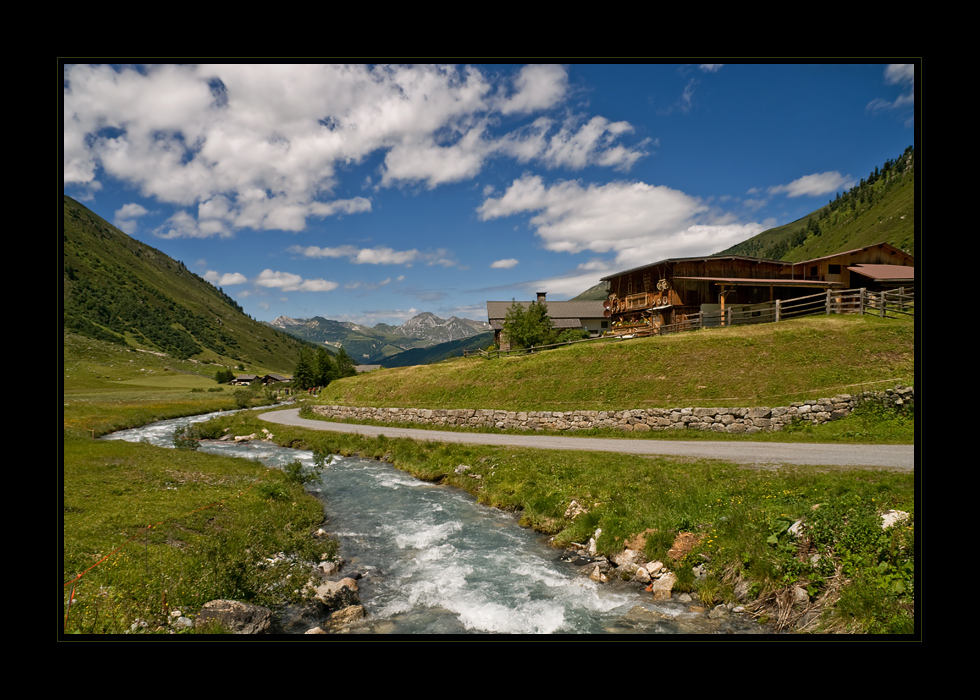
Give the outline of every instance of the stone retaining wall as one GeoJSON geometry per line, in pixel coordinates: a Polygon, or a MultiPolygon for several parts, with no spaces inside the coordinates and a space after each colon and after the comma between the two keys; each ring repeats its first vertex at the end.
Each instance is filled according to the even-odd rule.
{"type": "Polygon", "coordinates": [[[319,405],[311,407],[314,412],[327,418],[388,423],[427,424],[437,426],[488,427],[500,429],[571,431],[598,428],[612,428],[627,431],[652,431],[676,429],[692,429],[736,433],[753,433],[763,431],[777,431],[796,420],[819,424],[842,418],[863,402],[874,401],[905,410],[911,410],[914,399],[914,389],[899,386],[885,391],[838,395],[834,397],[794,403],[786,407],[637,409],[617,411],[523,411],[519,412],[488,409],[443,409],[381,408],[319,405]]]}

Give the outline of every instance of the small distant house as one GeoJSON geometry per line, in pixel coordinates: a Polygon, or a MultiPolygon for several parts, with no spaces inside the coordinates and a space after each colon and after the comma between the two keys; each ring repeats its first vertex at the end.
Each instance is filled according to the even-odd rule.
{"type": "Polygon", "coordinates": [[[281,375],[273,373],[264,375],[263,380],[263,384],[268,385],[278,383],[291,381],[290,378],[285,377],[281,375]]]}
{"type": "MultiPolygon", "coordinates": [[[[582,329],[589,332],[590,337],[598,337],[609,328],[609,319],[604,316],[604,301],[546,301],[546,292],[538,292],[536,302],[546,306],[548,316],[556,329],[582,329]]],[[[510,346],[506,338],[502,333],[507,313],[515,301],[487,301],[488,320],[494,333],[494,342],[502,350],[509,350],[510,346]]],[[[527,308],[534,302],[521,301],[517,303],[527,308]]]]}

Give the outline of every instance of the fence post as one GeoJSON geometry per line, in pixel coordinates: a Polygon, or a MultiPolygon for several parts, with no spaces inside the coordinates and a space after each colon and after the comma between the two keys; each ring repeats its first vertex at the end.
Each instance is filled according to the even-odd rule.
{"type": "Polygon", "coordinates": [[[831,312],[831,291],[829,288],[826,292],[825,311],[826,315],[829,315],[831,312]]]}
{"type": "Polygon", "coordinates": [[[859,291],[859,314],[864,315],[865,304],[865,300],[866,288],[861,288],[859,291]]]}
{"type": "Polygon", "coordinates": [[[886,304],[885,290],[880,291],[880,317],[884,318],[886,314],[885,308],[886,304]]]}
{"type": "Polygon", "coordinates": [[[775,322],[780,322],[781,302],[778,298],[775,302],[775,322]]]}

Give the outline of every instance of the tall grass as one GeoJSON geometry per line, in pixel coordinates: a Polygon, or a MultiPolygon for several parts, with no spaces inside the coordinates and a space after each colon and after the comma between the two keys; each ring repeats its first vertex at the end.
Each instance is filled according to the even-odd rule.
{"type": "Polygon", "coordinates": [[[167,630],[170,612],[177,610],[189,615],[213,598],[230,598],[274,607],[302,598],[304,583],[321,557],[333,555],[336,545],[311,537],[323,518],[322,506],[279,470],[270,470],[250,461],[118,441],[69,440],[65,442],[63,509],[63,569],[65,601],[65,630],[69,633],[125,633],[136,623],[145,623],[147,631],[167,630]],[[270,561],[280,552],[289,553],[289,559],[272,565],[270,561]]]}
{"type": "Polygon", "coordinates": [[[322,504],[282,471],[266,469],[249,461],[134,443],[93,439],[109,432],[169,418],[237,408],[231,392],[199,391],[218,387],[212,376],[214,367],[136,352],[65,334],[62,449],[64,632],[90,634],[173,630],[170,613],[177,610],[191,617],[210,598],[230,598],[277,607],[302,595],[306,578],[321,558],[335,556],[336,542],[313,539],[311,534],[323,520],[322,504]],[[271,563],[281,551],[287,559],[271,563]]]}

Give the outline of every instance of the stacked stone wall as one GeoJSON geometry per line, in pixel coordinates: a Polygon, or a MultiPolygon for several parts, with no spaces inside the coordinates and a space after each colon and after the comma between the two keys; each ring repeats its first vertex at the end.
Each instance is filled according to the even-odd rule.
{"type": "Polygon", "coordinates": [[[489,409],[451,409],[383,408],[321,405],[311,407],[314,412],[324,417],[337,420],[368,421],[395,424],[415,424],[538,431],[574,431],[598,428],[611,428],[629,432],[676,430],[703,430],[732,433],[754,433],[762,431],[778,431],[795,422],[804,422],[816,425],[843,418],[864,402],[874,402],[900,410],[913,410],[914,389],[899,386],[885,391],[846,394],[794,403],[784,407],[635,409],[616,411],[508,411],[489,409]]]}

